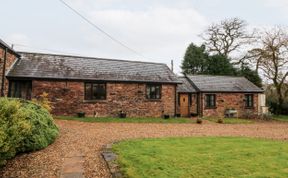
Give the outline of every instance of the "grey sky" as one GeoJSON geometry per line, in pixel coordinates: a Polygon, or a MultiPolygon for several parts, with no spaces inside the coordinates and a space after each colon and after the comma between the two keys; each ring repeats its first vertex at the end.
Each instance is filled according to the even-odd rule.
{"type": "Polygon", "coordinates": [[[0,0],[1,4],[1,22],[0,37],[9,44],[13,43],[16,44],[26,45],[26,47],[16,45],[15,50],[45,52],[71,54],[100,57],[126,59],[148,61],[161,62],[169,64],[172,58],[175,62],[176,72],[180,71],[179,66],[183,57],[186,48],[190,42],[201,43],[199,35],[210,23],[231,17],[238,17],[244,19],[253,27],[268,27],[276,25],[288,26],[288,0],[282,0],[191,0],[99,0],[66,0],[72,7],[76,9],[96,24],[116,38],[145,56],[145,58],[138,56],[112,41],[85,22],[57,0],[0,0]]]}

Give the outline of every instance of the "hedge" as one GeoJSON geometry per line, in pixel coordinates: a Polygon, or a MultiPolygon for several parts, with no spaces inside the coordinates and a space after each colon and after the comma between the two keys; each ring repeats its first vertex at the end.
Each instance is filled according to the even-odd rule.
{"type": "Polygon", "coordinates": [[[0,98],[0,166],[3,166],[6,162],[6,160],[14,157],[17,153],[33,151],[45,148],[46,147],[53,142],[58,135],[58,127],[54,124],[53,119],[49,112],[41,106],[28,101],[18,99],[14,99],[0,98]]]}

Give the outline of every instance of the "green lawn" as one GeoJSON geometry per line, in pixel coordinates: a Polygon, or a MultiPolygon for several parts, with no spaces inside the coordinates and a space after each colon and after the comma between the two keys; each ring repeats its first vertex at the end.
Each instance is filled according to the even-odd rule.
{"type": "MultiPolygon", "coordinates": [[[[224,124],[249,124],[254,122],[251,120],[246,119],[234,118],[224,118],[223,121],[224,119],[224,124]]],[[[206,120],[217,123],[218,118],[206,117],[208,118],[204,118],[204,120],[206,120]]]]}
{"type": "Polygon", "coordinates": [[[122,123],[195,123],[195,120],[190,119],[186,118],[171,118],[167,119],[159,118],[121,118],[98,118],[88,117],[82,118],[66,116],[57,116],[54,118],[64,120],[73,120],[85,122],[103,122],[122,123]]]}
{"type": "Polygon", "coordinates": [[[281,121],[288,122],[288,115],[277,115],[279,116],[275,115],[272,117],[276,120],[281,121]]]}
{"type": "Polygon", "coordinates": [[[118,155],[118,159],[121,169],[125,176],[136,178],[148,178],[152,177],[157,178],[175,177],[179,178],[194,177],[200,178],[219,177],[279,177],[288,178],[288,143],[286,142],[259,139],[245,138],[221,137],[203,137],[201,138],[178,138],[156,139],[149,139],[129,141],[124,141],[114,145],[113,149],[118,155]]]}

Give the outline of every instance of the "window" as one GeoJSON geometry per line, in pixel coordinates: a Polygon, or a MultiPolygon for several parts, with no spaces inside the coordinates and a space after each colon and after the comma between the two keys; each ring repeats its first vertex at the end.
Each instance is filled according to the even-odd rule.
{"type": "Polygon", "coordinates": [[[248,108],[252,108],[253,106],[253,94],[246,94],[245,97],[245,107],[248,108]]]}
{"type": "Polygon", "coordinates": [[[106,84],[102,83],[85,83],[85,100],[105,100],[106,98],[106,84]]]}
{"type": "Polygon", "coordinates": [[[149,99],[161,99],[161,85],[156,85],[148,84],[150,85],[146,85],[146,98],[149,99]]]}
{"type": "Polygon", "coordinates": [[[212,108],[216,107],[216,95],[214,94],[206,94],[206,98],[205,96],[206,100],[206,108],[212,108]]]}
{"type": "Polygon", "coordinates": [[[8,96],[11,97],[16,98],[20,98],[29,100],[31,99],[32,87],[32,82],[30,81],[24,81],[26,80],[20,81],[12,80],[10,81],[9,82],[9,89],[8,96]]]}

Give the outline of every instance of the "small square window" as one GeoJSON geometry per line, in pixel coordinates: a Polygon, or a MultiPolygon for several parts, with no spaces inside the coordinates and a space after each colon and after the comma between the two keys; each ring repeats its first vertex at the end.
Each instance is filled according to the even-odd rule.
{"type": "Polygon", "coordinates": [[[252,108],[253,106],[253,94],[246,94],[245,97],[245,107],[248,108],[252,108]]]}
{"type": "Polygon", "coordinates": [[[215,108],[216,106],[216,95],[214,94],[207,94],[205,95],[206,101],[206,108],[215,108]]]}
{"type": "Polygon", "coordinates": [[[85,83],[85,100],[105,100],[106,98],[106,84],[104,83],[85,83]]]}
{"type": "Polygon", "coordinates": [[[161,85],[147,84],[146,87],[146,98],[149,99],[161,99],[161,85]]]}

